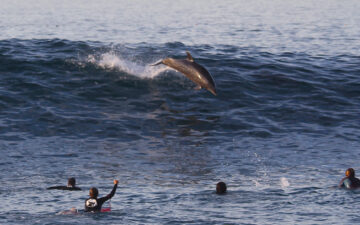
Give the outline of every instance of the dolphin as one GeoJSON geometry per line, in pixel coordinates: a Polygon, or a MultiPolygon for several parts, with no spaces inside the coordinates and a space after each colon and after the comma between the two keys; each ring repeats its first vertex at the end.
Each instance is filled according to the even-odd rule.
{"type": "Polygon", "coordinates": [[[187,53],[187,57],[186,59],[182,59],[166,58],[156,63],[151,65],[151,66],[155,66],[160,64],[164,64],[182,73],[188,78],[196,84],[197,84],[196,90],[201,90],[199,89],[204,88],[206,89],[214,95],[217,95],[216,90],[216,86],[214,81],[212,77],[208,71],[202,66],[196,63],[190,53],[187,50],[186,55],[187,53]]]}

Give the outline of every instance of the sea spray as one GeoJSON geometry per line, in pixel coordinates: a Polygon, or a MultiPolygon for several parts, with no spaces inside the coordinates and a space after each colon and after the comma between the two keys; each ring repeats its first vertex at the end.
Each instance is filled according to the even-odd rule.
{"type": "Polygon", "coordinates": [[[149,64],[144,64],[128,60],[118,55],[113,52],[109,52],[100,55],[99,59],[97,59],[93,55],[89,55],[88,58],[88,62],[93,63],[104,69],[109,69],[122,71],[129,74],[136,76],[140,78],[153,78],[166,71],[166,70],[170,70],[169,68],[162,66],[156,67],[152,66],[149,64]]]}
{"type": "Polygon", "coordinates": [[[283,177],[281,177],[280,180],[280,184],[282,189],[284,189],[290,186],[290,184],[287,178],[283,177]]]}

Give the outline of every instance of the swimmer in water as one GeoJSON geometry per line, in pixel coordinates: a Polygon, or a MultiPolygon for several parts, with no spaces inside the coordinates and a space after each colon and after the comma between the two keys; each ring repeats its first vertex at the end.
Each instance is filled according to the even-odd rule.
{"type": "Polygon", "coordinates": [[[339,185],[340,188],[355,189],[360,187],[360,181],[359,179],[355,177],[355,172],[353,168],[348,168],[345,173],[346,177],[344,177],[341,181],[339,185]]]}
{"type": "Polygon", "coordinates": [[[111,192],[106,196],[101,198],[97,198],[98,196],[98,192],[97,188],[93,187],[91,188],[89,192],[90,198],[88,198],[85,202],[85,212],[100,212],[101,210],[101,208],[104,202],[112,198],[114,195],[116,191],[118,183],[118,180],[114,180],[114,186],[111,192]]]}
{"type": "Polygon", "coordinates": [[[60,190],[68,190],[72,191],[77,190],[81,190],[81,188],[77,187],[76,186],[76,182],[75,178],[72,177],[68,179],[68,183],[67,186],[55,186],[47,188],[49,190],[55,190],[53,189],[60,190]]]}
{"type": "Polygon", "coordinates": [[[222,194],[226,193],[227,189],[226,184],[223,182],[218,182],[216,186],[216,193],[218,194],[222,194]]]}

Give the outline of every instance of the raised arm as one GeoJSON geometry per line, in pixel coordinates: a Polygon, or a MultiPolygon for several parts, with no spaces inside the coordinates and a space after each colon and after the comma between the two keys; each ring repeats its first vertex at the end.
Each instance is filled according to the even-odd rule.
{"type": "Polygon", "coordinates": [[[118,184],[118,180],[114,180],[114,185],[112,191],[106,196],[98,199],[98,203],[99,201],[100,203],[101,204],[106,201],[112,198],[115,194],[118,184]]]}

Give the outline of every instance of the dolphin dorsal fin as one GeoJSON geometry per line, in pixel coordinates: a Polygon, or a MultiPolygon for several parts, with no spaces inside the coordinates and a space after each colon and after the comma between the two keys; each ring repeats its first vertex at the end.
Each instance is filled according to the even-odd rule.
{"type": "Polygon", "coordinates": [[[187,56],[187,60],[188,60],[192,62],[194,62],[194,60],[190,53],[191,52],[186,51],[187,56]]]}

